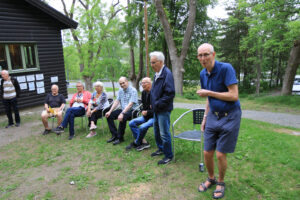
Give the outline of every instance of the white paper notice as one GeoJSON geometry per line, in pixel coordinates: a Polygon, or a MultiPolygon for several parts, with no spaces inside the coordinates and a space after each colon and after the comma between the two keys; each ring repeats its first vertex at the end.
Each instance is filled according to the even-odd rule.
{"type": "Polygon", "coordinates": [[[58,76],[53,76],[55,77],[51,77],[51,83],[59,82],[58,81],[58,76]]]}
{"type": "Polygon", "coordinates": [[[18,76],[17,79],[19,83],[23,83],[26,82],[26,77],[24,76],[18,76]]]}
{"type": "Polygon", "coordinates": [[[27,83],[20,83],[20,89],[22,90],[26,90],[27,88],[27,83]]]}
{"type": "Polygon", "coordinates": [[[35,76],[33,75],[27,75],[26,78],[27,78],[27,82],[30,82],[35,80],[35,76]]]}
{"type": "Polygon", "coordinates": [[[39,88],[44,87],[44,81],[37,81],[36,83],[36,87],[39,88]]]}
{"type": "Polygon", "coordinates": [[[37,88],[37,94],[41,94],[45,93],[45,88],[43,87],[39,88],[37,88]]]}
{"type": "Polygon", "coordinates": [[[34,91],[35,90],[35,86],[34,82],[30,82],[28,83],[29,91],[34,91]]]}
{"type": "Polygon", "coordinates": [[[43,74],[37,74],[35,75],[36,79],[37,80],[44,80],[44,78],[43,74]]]}

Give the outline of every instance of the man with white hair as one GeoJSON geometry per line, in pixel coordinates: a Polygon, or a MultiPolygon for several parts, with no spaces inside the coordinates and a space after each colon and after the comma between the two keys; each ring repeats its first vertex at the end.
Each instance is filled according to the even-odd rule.
{"type": "Polygon", "coordinates": [[[42,112],[41,116],[43,124],[45,128],[43,135],[46,135],[50,133],[52,131],[51,130],[48,125],[48,118],[53,116],[57,117],[57,122],[58,126],[61,124],[62,120],[63,110],[65,106],[66,101],[63,95],[58,93],[59,89],[58,85],[54,84],[51,87],[51,93],[48,94],[45,99],[44,106],[45,110],[42,112]]]}
{"type": "Polygon", "coordinates": [[[1,73],[2,78],[1,83],[0,90],[3,103],[6,113],[8,120],[8,125],[4,128],[8,128],[13,126],[14,125],[11,108],[13,108],[15,116],[15,122],[16,122],[15,126],[20,126],[20,117],[18,108],[18,104],[17,100],[20,96],[20,87],[18,81],[13,77],[9,76],[9,72],[6,70],[2,70],[1,73]]]}
{"type": "Polygon", "coordinates": [[[151,96],[151,105],[154,112],[154,124],[153,124],[156,143],[158,148],[156,152],[152,153],[151,156],[158,156],[164,154],[164,158],[158,162],[159,165],[164,164],[168,164],[173,159],[173,155],[171,143],[170,122],[170,115],[173,108],[173,100],[175,96],[175,92],[174,81],[172,73],[164,64],[165,57],[162,52],[155,51],[155,52],[150,53],[150,60],[151,66],[155,72],[154,80],[150,94],[151,96]]]}
{"type": "Polygon", "coordinates": [[[198,95],[206,98],[206,107],[205,112],[201,126],[201,129],[204,133],[204,159],[208,173],[208,177],[206,181],[202,182],[198,188],[199,192],[204,192],[216,183],[216,189],[213,193],[213,198],[218,199],[223,198],[225,193],[225,184],[224,179],[227,166],[227,153],[233,153],[237,142],[239,132],[241,117],[241,110],[238,95],[238,88],[235,70],[234,69],[231,64],[220,62],[215,59],[216,54],[212,45],[205,42],[204,44],[200,45],[197,54],[199,61],[204,68],[200,73],[200,78],[201,88],[197,92],[198,95]],[[216,151],[218,171],[219,177],[216,179],[214,172],[214,155],[216,151]]]}

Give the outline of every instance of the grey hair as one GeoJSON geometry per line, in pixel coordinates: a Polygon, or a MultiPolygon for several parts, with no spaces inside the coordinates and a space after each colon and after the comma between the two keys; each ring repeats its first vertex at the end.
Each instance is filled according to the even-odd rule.
{"type": "Polygon", "coordinates": [[[81,84],[83,87],[84,89],[84,84],[80,81],[79,81],[75,84],[78,85],[76,84],[81,84]]]}
{"type": "Polygon", "coordinates": [[[59,91],[59,86],[55,84],[54,83],[51,87],[51,90],[55,85],[59,91]]]}
{"type": "Polygon", "coordinates": [[[94,84],[93,82],[93,87],[99,86],[103,88],[104,86],[102,82],[98,81],[97,80],[94,84]]]}
{"type": "Polygon", "coordinates": [[[6,70],[2,70],[1,74],[2,73],[9,75],[9,72],[6,70]]]}
{"type": "Polygon", "coordinates": [[[150,55],[150,58],[155,57],[158,59],[156,60],[162,61],[164,64],[165,58],[165,57],[163,53],[159,51],[156,51],[152,52],[148,55],[150,55]]]}
{"type": "Polygon", "coordinates": [[[124,79],[127,83],[128,81],[128,80],[125,76],[121,76],[119,79],[119,80],[122,79],[124,79]]]}

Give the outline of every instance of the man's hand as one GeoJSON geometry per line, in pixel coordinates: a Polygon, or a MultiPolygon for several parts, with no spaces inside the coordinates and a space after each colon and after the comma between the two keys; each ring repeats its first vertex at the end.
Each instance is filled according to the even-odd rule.
{"type": "Polygon", "coordinates": [[[206,97],[209,96],[209,92],[211,91],[203,89],[202,89],[198,89],[200,90],[197,90],[197,94],[202,97],[206,97]]]}
{"type": "Polygon", "coordinates": [[[145,116],[147,116],[147,111],[142,111],[142,115],[145,116]]]}
{"type": "Polygon", "coordinates": [[[120,113],[118,117],[118,121],[122,122],[124,117],[124,114],[122,113],[120,113]]]}
{"type": "Polygon", "coordinates": [[[49,107],[46,109],[47,113],[50,113],[49,107]]]}
{"type": "Polygon", "coordinates": [[[204,132],[205,128],[206,121],[206,117],[204,117],[201,124],[201,131],[204,132]]]}

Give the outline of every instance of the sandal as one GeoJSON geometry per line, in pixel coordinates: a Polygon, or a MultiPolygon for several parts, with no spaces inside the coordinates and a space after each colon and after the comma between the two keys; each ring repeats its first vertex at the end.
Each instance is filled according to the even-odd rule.
{"type": "Polygon", "coordinates": [[[206,181],[202,182],[200,186],[202,186],[203,190],[199,190],[201,189],[198,187],[198,191],[200,192],[204,192],[213,185],[215,185],[217,182],[215,178],[211,179],[208,177],[206,181]],[[210,184],[207,188],[205,184],[205,183],[207,180],[210,184]]]}
{"type": "Polygon", "coordinates": [[[223,182],[218,182],[215,184],[223,187],[220,189],[218,189],[214,190],[213,194],[212,195],[214,199],[220,199],[224,197],[225,193],[225,183],[223,182]],[[215,193],[221,193],[221,195],[219,196],[215,196],[215,193]]]}

